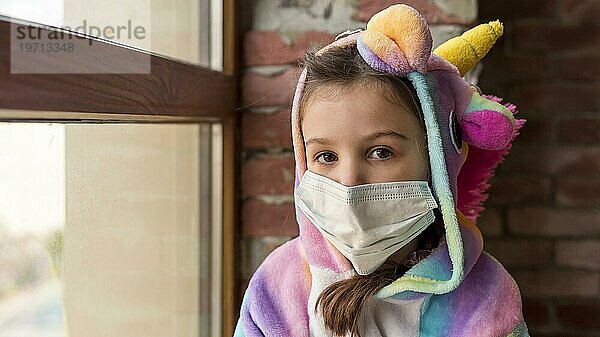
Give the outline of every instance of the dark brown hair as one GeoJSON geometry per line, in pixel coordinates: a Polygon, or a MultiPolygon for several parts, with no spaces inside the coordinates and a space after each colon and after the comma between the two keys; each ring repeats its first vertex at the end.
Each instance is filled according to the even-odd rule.
{"type": "MultiPolygon", "coordinates": [[[[367,85],[380,93],[383,98],[401,106],[415,115],[424,134],[425,128],[417,95],[412,86],[407,79],[378,71],[370,67],[362,58],[358,52],[355,44],[345,47],[336,47],[318,56],[314,51],[308,51],[299,66],[307,68],[307,75],[303,92],[299,104],[299,116],[301,125],[303,111],[307,108],[312,100],[322,95],[339,94],[358,85],[367,85]],[[320,88],[327,88],[327,90],[317,90],[320,88]]],[[[319,296],[316,301],[315,312],[320,308],[323,315],[325,326],[337,336],[345,336],[348,332],[353,336],[360,336],[358,324],[360,314],[367,300],[380,289],[403,275],[409,268],[412,263],[394,262],[387,261],[374,272],[368,275],[358,275],[330,284],[319,296]]],[[[438,246],[444,231],[440,212],[436,209],[436,221],[427,228],[418,238],[418,245],[417,252],[430,251],[438,246]]],[[[414,253],[411,258],[415,258],[414,253]]]]}
{"type": "Polygon", "coordinates": [[[412,112],[418,121],[423,131],[425,128],[420,105],[417,95],[408,79],[375,70],[364,61],[358,52],[356,45],[334,48],[320,55],[313,51],[308,51],[299,66],[308,68],[305,84],[299,104],[299,117],[301,122],[303,117],[302,113],[312,101],[320,96],[339,94],[358,85],[368,85],[370,89],[378,91],[382,98],[387,100],[404,108],[404,110],[412,112]],[[316,90],[327,86],[327,90],[316,90]]]}

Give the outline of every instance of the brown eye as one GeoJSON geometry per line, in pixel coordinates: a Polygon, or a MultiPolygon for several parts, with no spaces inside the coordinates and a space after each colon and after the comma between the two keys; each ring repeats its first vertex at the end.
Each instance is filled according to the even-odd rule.
{"type": "Polygon", "coordinates": [[[320,154],[316,157],[316,161],[323,163],[329,163],[335,161],[337,158],[333,153],[329,152],[325,152],[320,154]]]}
{"type": "Polygon", "coordinates": [[[375,159],[386,159],[390,157],[393,153],[389,150],[385,148],[377,148],[371,152],[371,156],[375,156],[375,159]]]}

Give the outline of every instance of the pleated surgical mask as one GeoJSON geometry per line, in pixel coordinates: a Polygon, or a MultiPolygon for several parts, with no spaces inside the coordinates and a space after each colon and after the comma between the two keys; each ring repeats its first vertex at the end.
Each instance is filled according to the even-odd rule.
{"type": "Polygon", "coordinates": [[[427,181],[404,181],[366,184],[348,187],[331,179],[307,170],[301,180],[295,191],[295,203],[333,246],[350,261],[358,274],[366,275],[371,273],[384,263],[387,258],[414,239],[435,220],[433,209],[438,208],[427,181]]]}

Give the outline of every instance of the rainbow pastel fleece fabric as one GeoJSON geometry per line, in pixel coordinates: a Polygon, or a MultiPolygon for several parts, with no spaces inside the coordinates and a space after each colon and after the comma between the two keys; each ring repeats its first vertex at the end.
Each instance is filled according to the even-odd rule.
{"type": "MultiPolygon", "coordinates": [[[[394,5],[372,16],[365,29],[342,34],[318,53],[337,47],[355,45],[363,59],[373,68],[408,78],[418,94],[425,122],[434,196],[440,207],[445,228],[445,240],[433,253],[410,269],[405,275],[378,291],[363,312],[361,335],[366,336],[529,336],[522,314],[521,298],[517,284],[499,262],[483,250],[482,235],[475,224],[486,196],[487,182],[496,167],[504,159],[525,120],[514,118],[517,109],[511,104],[503,104],[500,98],[482,94],[461,77],[484,56],[503,32],[503,25],[497,21],[480,25],[445,43],[432,52],[432,37],[426,21],[414,8],[404,5],[394,5]]],[[[323,236],[297,206],[296,215],[300,236],[286,243],[272,252],[253,275],[244,296],[235,336],[331,336],[315,307],[316,298],[329,284],[356,274],[353,267],[323,236]]],[[[295,158],[295,189],[307,169],[304,145],[298,118],[298,104],[302,94],[307,73],[305,68],[298,81],[291,112],[293,146],[295,158]]]]}

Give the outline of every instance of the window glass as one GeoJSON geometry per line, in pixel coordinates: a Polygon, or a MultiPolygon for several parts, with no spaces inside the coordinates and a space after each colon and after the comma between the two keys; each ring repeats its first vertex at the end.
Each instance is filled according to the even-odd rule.
{"type": "Polygon", "coordinates": [[[211,296],[215,288],[215,275],[219,275],[218,229],[221,225],[215,222],[215,197],[220,186],[212,183],[216,172],[220,172],[219,147],[221,140],[218,125],[204,124],[98,124],[0,123],[0,190],[0,337],[128,336],[210,336],[219,326],[211,323],[218,317],[219,297],[211,296]]]}
{"type": "Polygon", "coordinates": [[[0,14],[9,17],[67,29],[107,39],[184,61],[209,67],[215,70],[222,70],[222,21],[222,1],[212,0],[105,0],[101,1],[79,0],[2,0],[0,4],[0,14]]]}

